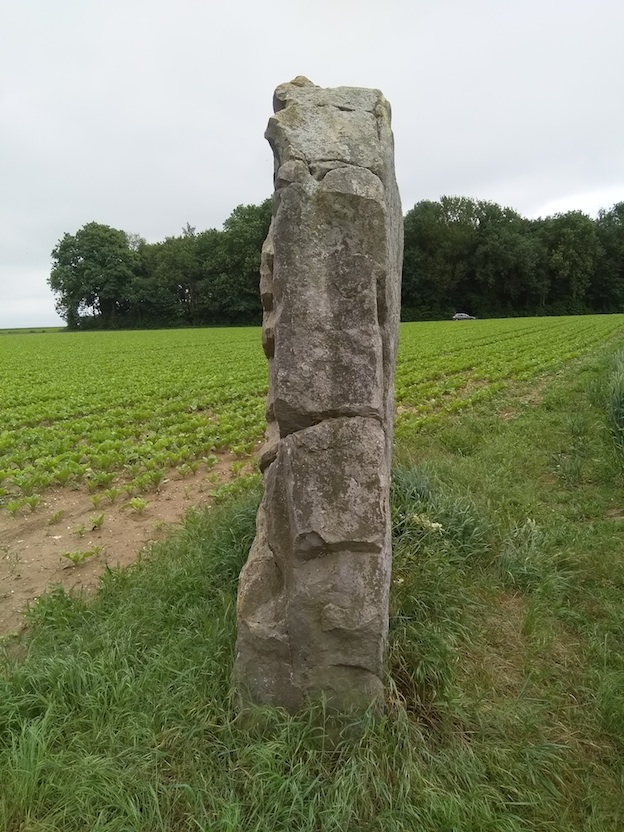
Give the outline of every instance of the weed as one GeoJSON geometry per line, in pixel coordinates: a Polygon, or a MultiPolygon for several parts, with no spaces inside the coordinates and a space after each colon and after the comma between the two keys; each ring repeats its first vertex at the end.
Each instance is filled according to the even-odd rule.
{"type": "Polygon", "coordinates": [[[538,587],[543,579],[543,563],[544,557],[543,550],[544,536],[536,522],[529,518],[522,524],[512,529],[503,541],[498,562],[498,566],[504,581],[514,588],[519,588],[529,591],[538,587]]]}
{"type": "Polygon", "coordinates": [[[569,454],[561,454],[556,456],[556,469],[558,473],[567,484],[571,485],[575,485],[580,483],[583,477],[583,458],[577,453],[573,452],[569,454]]]}
{"type": "Polygon", "coordinates": [[[7,545],[0,548],[3,553],[2,556],[2,560],[9,565],[8,572],[5,572],[1,577],[5,579],[14,575],[22,562],[22,559],[18,552],[12,552],[7,545]]]}
{"type": "Polygon", "coordinates": [[[237,478],[235,481],[221,485],[215,488],[212,495],[215,503],[222,503],[232,499],[237,498],[244,494],[250,490],[256,488],[261,476],[257,474],[253,474],[237,478]]]}

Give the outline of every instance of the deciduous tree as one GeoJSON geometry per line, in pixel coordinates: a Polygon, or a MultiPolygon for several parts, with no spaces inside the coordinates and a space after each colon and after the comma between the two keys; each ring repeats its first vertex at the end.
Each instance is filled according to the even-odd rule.
{"type": "Polygon", "coordinates": [[[75,235],[65,234],[52,251],[53,264],[48,283],[57,296],[56,308],[71,329],[80,325],[82,315],[100,315],[104,322],[111,326],[116,315],[124,312],[127,304],[126,293],[138,262],[136,251],[130,248],[128,236],[125,232],[106,225],[91,222],[82,227],[75,235]]]}

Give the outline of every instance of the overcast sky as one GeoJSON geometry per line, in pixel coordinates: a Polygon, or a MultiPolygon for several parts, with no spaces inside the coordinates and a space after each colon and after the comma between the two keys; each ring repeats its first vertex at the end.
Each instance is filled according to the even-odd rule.
{"type": "Polygon", "coordinates": [[[380,88],[392,104],[398,180],[405,212],[421,199],[453,194],[497,201],[531,217],[580,208],[592,215],[624,199],[624,71],[622,64],[623,0],[229,0],[0,0],[0,328],[59,324],[48,284],[51,250],[62,235],[95,220],[155,241],[179,234],[187,221],[199,230],[219,226],[237,204],[263,201],[272,191],[272,155],[263,136],[275,86],[300,74],[323,86],[354,85],[380,88]]]}

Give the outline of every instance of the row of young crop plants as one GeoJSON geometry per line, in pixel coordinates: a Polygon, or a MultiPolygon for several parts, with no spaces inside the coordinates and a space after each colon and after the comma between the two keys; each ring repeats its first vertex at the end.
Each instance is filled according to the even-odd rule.
{"type": "MultiPolygon", "coordinates": [[[[112,501],[121,493],[129,496],[156,489],[172,468],[184,477],[202,465],[213,469],[221,452],[227,450],[239,458],[241,467],[263,438],[267,375],[258,328],[235,328],[147,332],[57,333],[6,336],[2,345],[7,371],[0,381],[0,395],[3,405],[0,432],[0,505],[13,512],[37,506],[42,492],[49,487],[82,485],[112,501]]],[[[611,338],[624,337],[624,316],[591,316],[587,317],[403,324],[396,377],[397,431],[403,433],[418,429],[423,423],[496,394],[512,381],[525,381],[576,358],[611,338]]]]}
{"type": "Polygon", "coordinates": [[[422,338],[427,324],[421,324],[420,332],[409,329],[402,333],[402,348],[396,374],[395,393],[398,407],[397,426],[399,433],[406,434],[442,414],[465,408],[491,397],[502,390],[511,382],[525,382],[579,357],[611,338],[624,335],[623,316],[589,316],[583,317],[507,319],[503,320],[434,325],[427,338],[422,338]],[[453,325],[461,327],[461,331],[452,330],[453,325]]]}

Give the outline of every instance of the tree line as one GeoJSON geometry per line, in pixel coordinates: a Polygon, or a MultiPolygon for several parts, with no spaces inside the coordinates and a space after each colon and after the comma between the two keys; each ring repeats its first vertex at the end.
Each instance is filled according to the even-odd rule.
{"type": "Polygon", "coordinates": [[[261,318],[258,284],[261,246],[267,234],[271,216],[271,201],[267,199],[259,205],[238,206],[225,221],[222,230],[210,229],[200,232],[187,223],[181,234],[157,243],[148,243],[139,236],[93,222],[86,224],[75,235],[65,234],[52,251],[53,266],[48,282],[56,297],[56,309],[70,329],[186,326],[219,324],[258,323],[261,318]]]}
{"type": "MultiPolygon", "coordinates": [[[[461,311],[480,317],[574,314],[624,311],[624,201],[600,212],[595,220],[578,210],[533,220],[492,202],[445,196],[438,201],[422,200],[406,213],[402,297],[403,320],[441,319],[461,311]]],[[[138,236],[91,221],[73,235],[66,233],[53,249],[49,284],[55,294],[57,311],[71,329],[184,326],[222,324],[255,324],[261,321],[258,281],[261,246],[270,225],[271,202],[236,207],[222,227],[199,232],[187,223],[180,234],[152,244],[138,236]]]]}
{"type": "Polygon", "coordinates": [[[440,318],[458,310],[485,317],[500,317],[516,315],[553,315],[624,311],[624,202],[600,212],[595,220],[578,210],[533,220],[524,218],[514,210],[489,202],[460,197],[443,197],[438,201],[421,201],[405,215],[405,246],[403,280],[403,312],[406,319],[440,318]]]}

